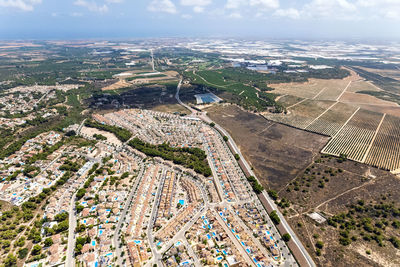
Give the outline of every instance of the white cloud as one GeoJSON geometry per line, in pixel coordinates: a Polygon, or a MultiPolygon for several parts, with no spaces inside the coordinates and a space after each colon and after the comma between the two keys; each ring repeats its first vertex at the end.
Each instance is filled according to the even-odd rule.
{"type": "Polygon", "coordinates": [[[202,13],[204,11],[204,7],[200,6],[195,6],[194,8],[193,6],[193,11],[196,13],[202,13]]]}
{"type": "Polygon", "coordinates": [[[380,16],[388,19],[392,19],[399,20],[400,18],[400,1],[398,0],[359,0],[355,3],[359,6],[363,8],[367,8],[371,10],[376,14],[380,16]]]}
{"type": "Polygon", "coordinates": [[[96,3],[96,2],[92,0],[92,1],[81,0],[77,0],[74,2],[74,6],[75,5],[87,8],[88,10],[93,12],[104,13],[108,11],[108,6],[105,4],[100,5],[96,3]]]}
{"type": "Polygon", "coordinates": [[[273,15],[279,17],[285,17],[293,19],[299,19],[301,16],[299,10],[298,10],[294,8],[290,8],[286,9],[277,9],[274,13],[273,15]]]}
{"type": "Polygon", "coordinates": [[[234,12],[232,13],[227,17],[231,18],[238,19],[242,18],[242,15],[238,12],[234,12]]]}
{"type": "Polygon", "coordinates": [[[173,14],[177,13],[176,7],[174,3],[169,0],[152,0],[148,6],[148,10],[152,12],[163,12],[173,14]]]}
{"type": "Polygon", "coordinates": [[[204,11],[205,7],[206,6],[210,5],[212,2],[212,0],[180,0],[180,4],[184,6],[192,6],[195,13],[201,13],[204,11]]]}
{"type": "Polygon", "coordinates": [[[40,4],[43,1],[41,0],[0,0],[0,7],[7,7],[19,9],[23,11],[33,11],[34,9],[34,5],[40,4]]]}
{"type": "Polygon", "coordinates": [[[269,9],[274,9],[279,8],[279,0],[250,0],[250,5],[253,6],[258,6],[262,8],[269,9]]]}
{"type": "Polygon", "coordinates": [[[226,8],[229,9],[237,9],[241,6],[243,6],[247,4],[249,2],[246,0],[228,0],[226,4],[225,5],[226,8]]]}
{"type": "Polygon", "coordinates": [[[182,0],[180,1],[181,5],[188,6],[206,6],[212,3],[212,0],[182,0]]]}
{"type": "Polygon", "coordinates": [[[354,19],[358,17],[357,10],[357,6],[354,4],[346,0],[314,0],[304,6],[302,12],[304,16],[312,18],[325,18],[346,19],[354,19]]]}
{"type": "Polygon", "coordinates": [[[238,9],[244,7],[249,7],[261,9],[265,11],[267,10],[280,8],[279,7],[279,0],[227,0],[226,5],[225,3],[225,8],[230,9],[238,9]]]}
{"type": "Polygon", "coordinates": [[[185,19],[190,19],[193,17],[191,15],[187,14],[183,14],[181,17],[185,19]]]}

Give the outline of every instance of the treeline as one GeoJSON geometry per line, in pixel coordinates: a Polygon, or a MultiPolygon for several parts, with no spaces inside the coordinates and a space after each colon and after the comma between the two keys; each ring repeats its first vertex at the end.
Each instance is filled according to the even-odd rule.
{"type": "Polygon", "coordinates": [[[94,128],[112,133],[121,141],[124,142],[128,141],[131,138],[132,134],[132,133],[126,129],[116,126],[109,125],[105,124],[102,124],[98,122],[90,120],[86,120],[85,122],[85,126],[89,127],[94,128]]]}
{"type": "Polygon", "coordinates": [[[171,147],[169,144],[165,143],[157,145],[146,143],[137,138],[133,138],[129,143],[130,146],[140,151],[148,156],[153,157],[160,157],[166,160],[172,161],[176,164],[182,165],[182,166],[193,169],[196,172],[204,175],[205,176],[209,176],[212,174],[209,166],[206,160],[206,153],[202,150],[198,148],[185,148],[171,147]]]}
{"type": "Polygon", "coordinates": [[[255,177],[253,176],[249,176],[247,179],[251,185],[253,189],[256,194],[260,194],[264,189],[262,185],[260,184],[259,183],[255,177]]]}

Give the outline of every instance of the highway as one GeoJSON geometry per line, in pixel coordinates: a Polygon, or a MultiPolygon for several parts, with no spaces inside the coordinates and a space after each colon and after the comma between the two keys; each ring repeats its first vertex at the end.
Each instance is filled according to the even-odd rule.
{"type": "MultiPolygon", "coordinates": [[[[274,202],[264,190],[262,193],[265,198],[270,206],[271,206],[276,210],[279,217],[284,230],[290,234],[292,238],[293,242],[301,253],[302,256],[310,267],[316,266],[312,258],[302,244],[283,216],[279,211],[276,206],[274,202]]],[[[244,167],[249,174],[253,176],[258,180],[257,176],[255,175],[250,166],[240,151],[233,139],[227,131],[216,123],[215,124],[214,128],[217,129],[220,134],[228,137],[228,142],[230,146],[233,150],[232,152],[239,155],[244,167]]],[[[214,122],[207,116],[206,112],[202,112],[199,114],[193,109],[188,106],[181,101],[179,97],[179,93],[181,85],[182,80],[181,79],[177,87],[176,98],[179,104],[192,111],[192,115],[197,114],[197,118],[198,117],[208,124],[214,122]]]]}

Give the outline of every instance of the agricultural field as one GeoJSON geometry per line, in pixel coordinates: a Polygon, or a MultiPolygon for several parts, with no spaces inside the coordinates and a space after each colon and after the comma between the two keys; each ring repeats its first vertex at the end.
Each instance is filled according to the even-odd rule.
{"type": "Polygon", "coordinates": [[[330,136],[334,136],[341,128],[351,116],[357,109],[356,107],[338,102],[333,106],[318,118],[305,128],[306,130],[326,135],[330,136]]]}
{"type": "Polygon", "coordinates": [[[307,127],[311,123],[326,110],[336,102],[330,101],[318,101],[309,99],[305,99],[293,105],[289,108],[287,114],[282,113],[280,114],[275,114],[266,112],[262,114],[265,118],[275,121],[298,128],[303,129],[307,127]]]}
{"type": "Polygon", "coordinates": [[[372,83],[368,81],[362,80],[358,80],[352,82],[346,91],[355,93],[361,91],[382,91],[372,83]]]}
{"type": "Polygon", "coordinates": [[[322,148],[328,141],[327,137],[286,126],[266,119],[258,115],[244,111],[233,105],[219,105],[207,109],[209,117],[228,131],[240,148],[243,154],[250,163],[264,187],[269,188],[279,189],[283,187],[289,182],[312,161],[319,153],[322,148]]]}
{"type": "Polygon", "coordinates": [[[290,95],[281,95],[276,98],[276,102],[277,101],[282,104],[285,108],[288,108],[303,100],[303,98],[298,97],[290,95]]]}
{"type": "Polygon", "coordinates": [[[306,98],[318,100],[331,100],[336,101],[342,93],[344,91],[348,89],[352,82],[361,79],[354,71],[350,71],[351,75],[343,79],[318,79],[310,78],[307,82],[297,83],[288,83],[270,84],[269,86],[274,89],[271,93],[282,94],[280,95],[286,94],[302,98],[306,98]]]}
{"type": "Polygon", "coordinates": [[[365,156],[377,130],[383,118],[383,114],[359,109],[350,120],[330,141],[321,152],[337,156],[344,154],[350,159],[361,162],[363,161],[365,156]]]}
{"type": "Polygon", "coordinates": [[[366,158],[365,163],[370,165],[375,166],[389,170],[396,170],[400,168],[400,127],[399,129],[400,122],[400,118],[388,115],[386,115],[378,133],[366,158]]]}

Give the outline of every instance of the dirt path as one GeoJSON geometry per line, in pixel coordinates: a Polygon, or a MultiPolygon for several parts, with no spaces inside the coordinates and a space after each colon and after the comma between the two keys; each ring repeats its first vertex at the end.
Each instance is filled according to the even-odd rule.
{"type": "Polygon", "coordinates": [[[361,188],[367,185],[369,185],[375,183],[375,180],[370,180],[370,181],[359,186],[355,187],[354,187],[343,192],[321,203],[314,209],[319,210],[321,206],[322,206],[344,195],[350,192],[361,188]]]}

